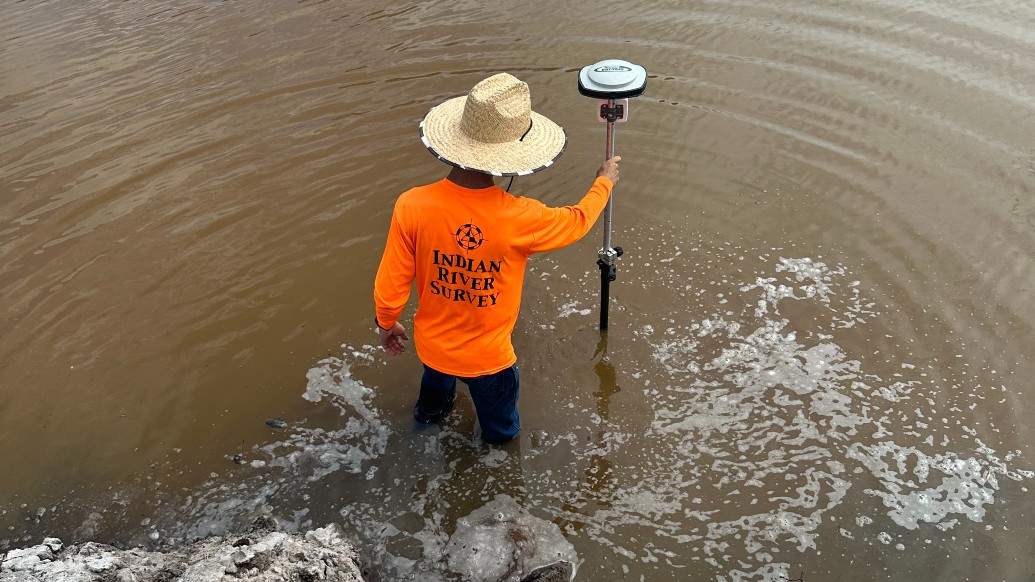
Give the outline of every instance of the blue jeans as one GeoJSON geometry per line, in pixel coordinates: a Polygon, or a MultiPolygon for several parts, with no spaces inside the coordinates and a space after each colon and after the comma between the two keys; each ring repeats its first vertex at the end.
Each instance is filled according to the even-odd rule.
{"type": "MultiPolygon", "coordinates": [[[[472,378],[459,378],[468,386],[482,430],[483,439],[491,443],[501,443],[513,439],[520,431],[520,424],[517,403],[519,391],[519,370],[515,365],[494,374],[472,378]]],[[[437,422],[445,418],[452,409],[455,398],[457,377],[437,371],[425,365],[418,401],[414,410],[414,416],[420,423],[437,422]]]]}

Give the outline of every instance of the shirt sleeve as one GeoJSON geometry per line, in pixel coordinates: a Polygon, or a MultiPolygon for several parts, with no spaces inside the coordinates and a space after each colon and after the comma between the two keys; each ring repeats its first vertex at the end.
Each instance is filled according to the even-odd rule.
{"type": "Polygon", "coordinates": [[[375,313],[378,326],[387,329],[395,324],[404,309],[409,298],[412,282],[415,276],[415,247],[413,235],[404,228],[400,220],[400,204],[397,202],[394,210],[384,251],[375,280],[374,289],[375,313]]]}
{"type": "Polygon", "coordinates": [[[526,232],[521,233],[530,243],[527,249],[529,254],[553,250],[565,247],[581,239],[592,227],[605,207],[614,185],[607,177],[597,177],[584,197],[575,205],[555,208],[547,206],[538,201],[526,199],[531,206],[528,222],[525,226],[526,232]]]}

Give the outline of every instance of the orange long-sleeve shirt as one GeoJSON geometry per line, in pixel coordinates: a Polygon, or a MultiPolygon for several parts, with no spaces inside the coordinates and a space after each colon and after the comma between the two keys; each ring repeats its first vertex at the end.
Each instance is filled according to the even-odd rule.
{"type": "Polygon", "coordinates": [[[502,371],[517,362],[510,338],[518,316],[527,259],[531,254],[557,249],[577,241],[588,232],[607,203],[613,184],[606,177],[598,177],[578,205],[554,208],[532,199],[512,195],[500,188],[467,189],[446,179],[404,192],[396,202],[384,252],[375,281],[374,296],[378,324],[385,329],[395,324],[409,298],[412,282],[416,279],[418,306],[414,322],[414,341],[420,361],[436,370],[461,377],[476,377],[502,371]]]}

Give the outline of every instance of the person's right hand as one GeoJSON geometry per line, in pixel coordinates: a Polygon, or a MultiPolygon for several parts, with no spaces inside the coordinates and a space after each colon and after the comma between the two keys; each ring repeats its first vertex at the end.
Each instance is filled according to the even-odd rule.
{"type": "Polygon", "coordinates": [[[603,163],[597,171],[597,177],[607,177],[614,185],[619,181],[619,163],[621,159],[621,156],[614,156],[603,163]]]}

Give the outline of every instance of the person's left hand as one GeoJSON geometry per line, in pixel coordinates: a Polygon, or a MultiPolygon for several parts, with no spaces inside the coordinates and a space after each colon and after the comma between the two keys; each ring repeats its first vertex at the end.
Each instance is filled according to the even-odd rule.
{"type": "Polygon", "coordinates": [[[405,341],[409,339],[404,327],[400,323],[396,322],[390,329],[379,329],[381,346],[388,354],[393,356],[401,354],[405,349],[405,341]]]}

